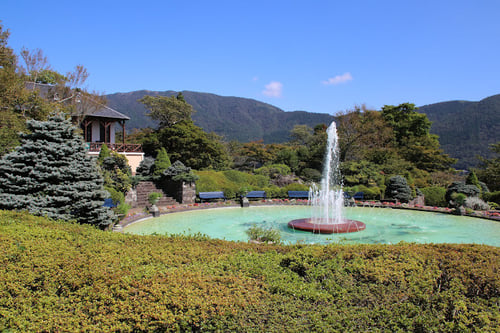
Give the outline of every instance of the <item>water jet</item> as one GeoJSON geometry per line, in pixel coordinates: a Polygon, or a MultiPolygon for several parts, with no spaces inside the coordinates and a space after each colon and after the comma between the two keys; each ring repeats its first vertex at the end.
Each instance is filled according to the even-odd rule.
{"type": "Polygon", "coordinates": [[[336,233],[347,233],[360,231],[365,229],[366,225],[362,222],[343,218],[344,199],[344,195],[342,187],[342,178],[340,168],[338,138],[336,127],[336,123],[333,121],[327,130],[327,145],[321,184],[321,188],[318,189],[314,183],[309,190],[309,202],[311,206],[311,217],[293,220],[288,223],[289,228],[316,233],[323,233],[327,234],[336,233]]]}

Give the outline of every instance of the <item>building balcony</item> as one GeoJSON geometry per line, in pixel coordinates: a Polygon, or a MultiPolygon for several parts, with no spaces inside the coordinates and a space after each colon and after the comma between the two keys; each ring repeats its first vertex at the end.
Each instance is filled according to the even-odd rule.
{"type": "Polygon", "coordinates": [[[87,149],[91,152],[100,152],[102,145],[106,144],[106,145],[110,150],[121,153],[142,153],[142,145],[140,144],[135,144],[113,143],[91,142],[87,142],[87,149]]]}

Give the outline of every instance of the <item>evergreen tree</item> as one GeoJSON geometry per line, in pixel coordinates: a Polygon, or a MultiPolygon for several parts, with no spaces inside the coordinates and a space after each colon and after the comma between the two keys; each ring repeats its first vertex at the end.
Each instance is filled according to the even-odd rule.
{"type": "Polygon", "coordinates": [[[153,168],[154,168],[153,172],[153,176],[161,176],[165,170],[171,166],[171,162],[165,149],[163,147],[158,150],[157,156],[155,160],[153,168]]]}
{"type": "Polygon", "coordinates": [[[110,151],[106,144],[103,144],[101,147],[98,157],[98,161],[99,163],[103,163],[105,159],[111,156],[110,151]]]}
{"type": "Polygon", "coordinates": [[[408,202],[412,197],[411,193],[411,189],[406,179],[402,176],[398,175],[390,178],[386,190],[386,197],[396,199],[402,202],[408,202]]]}
{"type": "Polygon", "coordinates": [[[103,207],[103,203],[108,193],[103,189],[103,180],[92,158],[87,156],[85,148],[81,139],[70,122],[61,115],[55,115],[50,117],[48,121],[39,121],[31,120],[26,123],[30,134],[22,134],[23,143],[12,152],[5,155],[0,161],[0,209],[15,210],[26,210],[33,214],[45,216],[55,219],[74,220],[104,228],[112,222],[113,216],[109,208],[103,207]]]}
{"type": "Polygon", "coordinates": [[[151,157],[145,157],[143,161],[142,160],[136,170],[136,174],[139,176],[148,177],[152,175],[155,159],[151,157]]]}

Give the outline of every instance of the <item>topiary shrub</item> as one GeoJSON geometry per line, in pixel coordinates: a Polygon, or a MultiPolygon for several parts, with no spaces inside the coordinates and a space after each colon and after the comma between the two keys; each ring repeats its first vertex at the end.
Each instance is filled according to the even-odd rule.
{"type": "Polygon", "coordinates": [[[177,161],[169,167],[163,172],[162,176],[175,181],[190,182],[194,182],[198,179],[197,175],[193,173],[190,167],[186,167],[181,161],[177,161]]]}
{"type": "Polygon", "coordinates": [[[152,173],[154,177],[160,177],[172,164],[166,151],[163,147],[157,151],[157,155],[153,166],[153,173],[152,173]]]}
{"type": "Polygon", "coordinates": [[[412,193],[411,189],[407,182],[405,178],[399,175],[390,178],[386,188],[385,197],[388,198],[395,199],[401,202],[409,202],[412,197],[411,193],[412,193]]]}
{"type": "Polygon", "coordinates": [[[429,206],[447,207],[448,203],[445,197],[446,193],[446,188],[438,186],[431,186],[433,187],[429,187],[421,188],[420,190],[425,197],[425,204],[429,206]]]}
{"type": "Polygon", "coordinates": [[[152,175],[155,161],[155,159],[151,157],[145,157],[140,163],[136,170],[136,174],[137,176],[148,177],[152,175]]]}
{"type": "Polygon", "coordinates": [[[150,192],[148,196],[148,201],[151,205],[155,205],[162,196],[162,194],[158,192],[150,192]]]}
{"type": "Polygon", "coordinates": [[[453,182],[447,189],[445,196],[446,201],[449,202],[454,199],[452,199],[453,192],[454,193],[459,193],[463,194],[467,197],[478,197],[480,193],[480,189],[475,185],[466,184],[463,182],[453,182]]]}

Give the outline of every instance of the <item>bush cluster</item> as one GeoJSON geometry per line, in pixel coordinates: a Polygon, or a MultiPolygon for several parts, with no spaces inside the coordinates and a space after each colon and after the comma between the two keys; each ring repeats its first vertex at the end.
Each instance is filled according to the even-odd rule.
{"type": "Polygon", "coordinates": [[[214,240],[200,235],[140,236],[103,232],[89,225],[56,222],[22,213],[0,211],[1,256],[0,275],[0,331],[233,331],[272,332],[337,331],[432,331],[437,332],[496,331],[500,324],[500,281],[497,276],[500,266],[500,247],[460,244],[334,245],[261,245],[214,240]]]}
{"type": "Polygon", "coordinates": [[[235,199],[249,191],[256,190],[265,190],[268,198],[287,198],[289,190],[308,190],[309,186],[302,184],[294,183],[281,187],[270,185],[270,179],[268,176],[260,175],[253,175],[245,172],[234,170],[229,170],[225,171],[197,171],[196,174],[199,178],[196,182],[196,188],[198,192],[213,191],[223,191],[227,199],[235,199]]]}
{"type": "Polygon", "coordinates": [[[425,204],[429,206],[446,207],[448,206],[448,202],[446,200],[445,196],[446,192],[446,188],[437,186],[434,186],[430,187],[420,188],[420,190],[425,197],[425,204]]]}

